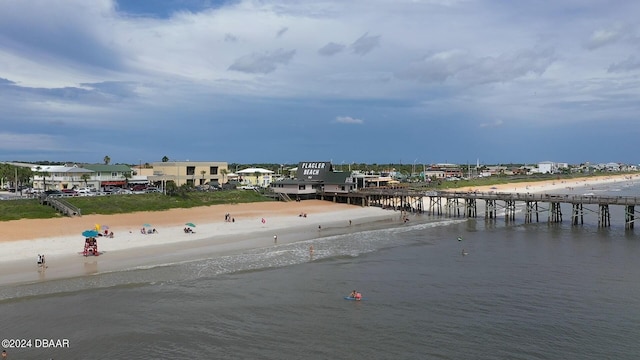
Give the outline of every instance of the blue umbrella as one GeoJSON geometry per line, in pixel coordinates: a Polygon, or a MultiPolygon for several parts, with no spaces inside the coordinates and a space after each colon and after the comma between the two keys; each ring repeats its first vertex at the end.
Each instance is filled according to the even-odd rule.
{"type": "Polygon", "coordinates": [[[84,230],[86,231],[82,232],[82,236],[87,237],[95,237],[99,235],[98,231],[94,230],[84,230]]]}
{"type": "Polygon", "coordinates": [[[143,224],[143,227],[151,227],[151,225],[147,223],[143,224]]]}

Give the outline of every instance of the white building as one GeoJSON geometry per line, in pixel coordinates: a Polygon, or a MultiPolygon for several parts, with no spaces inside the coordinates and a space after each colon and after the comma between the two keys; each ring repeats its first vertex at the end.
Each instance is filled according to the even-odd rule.
{"type": "Polygon", "coordinates": [[[274,172],[270,170],[261,168],[248,168],[236,172],[239,177],[239,182],[244,185],[252,185],[260,187],[267,187],[271,184],[273,177],[272,175],[274,172]]]}

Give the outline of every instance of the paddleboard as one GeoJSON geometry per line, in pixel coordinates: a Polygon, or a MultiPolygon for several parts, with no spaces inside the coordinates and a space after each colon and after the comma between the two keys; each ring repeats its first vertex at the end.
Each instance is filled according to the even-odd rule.
{"type": "MultiPolygon", "coordinates": [[[[346,300],[353,301],[357,301],[354,297],[346,296],[343,298],[346,300]]],[[[365,298],[361,298],[360,301],[365,300],[365,298]]]]}

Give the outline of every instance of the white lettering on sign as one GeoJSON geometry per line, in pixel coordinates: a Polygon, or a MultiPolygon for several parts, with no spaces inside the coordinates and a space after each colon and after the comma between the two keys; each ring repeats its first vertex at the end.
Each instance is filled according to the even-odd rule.
{"type": "Polygon", "coordinates": [[[320,171],[319,170],[311,169],[306,169],[303,171],[303,175],[319,175],[320,171]]]}
{"type": "Polygon", "coordinates": [[[320,162],[321,163],[317,162],[308,163],[304,162],[306,163],[302,163],[302,168],[307,169],[324,169],[326,165],[326,163],[320,162]]]}

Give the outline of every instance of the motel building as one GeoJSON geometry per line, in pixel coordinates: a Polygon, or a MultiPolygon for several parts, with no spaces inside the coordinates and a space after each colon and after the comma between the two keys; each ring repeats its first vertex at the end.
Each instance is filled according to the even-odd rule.
{"type": "Polygon", "coordinates": [[[155,162],[150,164],[153,169],[153,174],[147,177],[150,182],[159,185],[164,188],[167,181],[172,181],[178,186],[185,184],[196,186],[209,184],[210,185],[219,185],[227,182],[228,166],[227,162],[207,162],[185,161],[170,161],[166,162],[155,162]]]}

